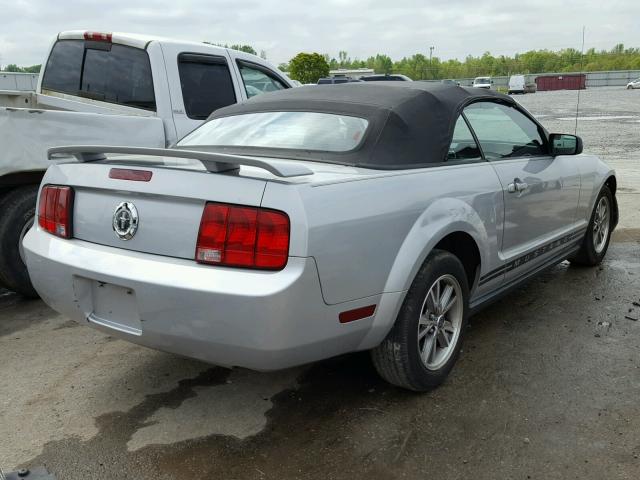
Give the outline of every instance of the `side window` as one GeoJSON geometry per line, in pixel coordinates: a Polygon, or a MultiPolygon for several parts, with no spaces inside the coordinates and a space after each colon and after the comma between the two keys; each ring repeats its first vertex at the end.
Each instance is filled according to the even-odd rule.
{"type": "Polygon", "coordinates": [[[469,105],[463,112],[477,137],[486,159],[497,159],[548,155],[547,147],[537,125],[526,116],[513,107],[493,102],[479,102],[469,105]]]}
{"type": "Polygon", "coordinates": [[[42,84],[42,88],[59,92],[77,95],[79,89],[84,51],[84,42],[81,40],[61,40],[56,42],[50,54],[44,73],[42,84]]]}
{"type": "Polygon", "coordinates": [[[201,120],[206,119],[214,110],[236,103],[236,98],[232,78],[226,61],[224,57],[196,54],[180,54],[178,58],[178,67],[184,104],[186,113],[189,118],[201,120]]]}
{"type": "Polygon", "coordinates": [[[283,82],[268,73],[265,69],[240,61],[238,61],[238,64],[248,98],[264,93],[280,90],[288,88],[283,82]]]}
{"type": "Polygon", "coordinates": [[[81,86],[81,90],[84,96],[98,100],[151,110],[155,110],[156,106],[150,62],[146,51],[136,48],[114,44],[108,49],[100,49],[86,48],[81,86]]]}
{"type": "Polygon", "coordinates": [[[467,124],[461,115],[456,122],[451,145],[450,145],[447,157],[447,161],[466,160],[481,160],[481,154],[477,144],[467,124]]]}

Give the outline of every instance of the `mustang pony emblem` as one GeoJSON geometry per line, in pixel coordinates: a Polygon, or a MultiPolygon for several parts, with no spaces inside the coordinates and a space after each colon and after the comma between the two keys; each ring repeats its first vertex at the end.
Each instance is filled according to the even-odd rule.
{"type": "Polygon", "coordinates": [[[136,233],[138,226],[139,218],[137,209],[133,203],[129,202],[122,202],[116,208],[113,215],[112,226],[114,231],[121,240],[130,240],[136,233]]]}

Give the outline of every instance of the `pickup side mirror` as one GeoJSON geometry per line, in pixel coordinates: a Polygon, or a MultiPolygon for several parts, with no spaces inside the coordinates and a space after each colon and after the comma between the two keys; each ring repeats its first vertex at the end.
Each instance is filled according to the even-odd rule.
{"type": "Polygon", "coordinates": [[[583,152],[583,143],[581,138],[577,136],[568,134],[550,134],[549,140],[552,156],[565,155],[577,155],[583,152]]]}

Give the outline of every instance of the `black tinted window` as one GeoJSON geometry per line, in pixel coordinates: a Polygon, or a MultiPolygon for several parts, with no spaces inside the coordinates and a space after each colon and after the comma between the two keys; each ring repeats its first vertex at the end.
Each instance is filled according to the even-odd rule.
{"type": "Polygon", "coordinates": [[[474,138],[467,124],[462,116],[457,119],[451,144],[449,148],[447,159],[449,161],[464,160],[481,159],[480,151],[474,138]]]}
{"type": "Polygon", "coordinates": [[[179,56],[179,71],[184,104],[187,116],[193,119],[205,119],[215,110],[236,103],[236,99],[232,79],[225,59],[221,57],[193,54],[184,54],[179,56]]]}
{"type": "Polygon", "coordinates": [[[86,49],[81,89],[85,96],[95,99],[140,108],[155,110],[155,100],[150,63],[146,51],[135,48],[113,44],[109,50],[86,49]]]}
{"type": "Polygon", "coordinates": [[[81,40],[63,40],[57,42],[54,46],[48,60],[45,70],[42,84],[42,88],[76,95],[80,87],[80,80],[84,50],[84,42],[81,40]]]}
{"type": "Polygon", "coordinates": [[[513,107],[491,102],[477,102],[466,108],[464,113],[477,137],[486,159],[495,159],[534,156],[543,156],[548,154],[546,145],[537,124],[513,107]]]}
{"type": "Polygon", "coordinates": [[[366,81],[402,81],[406,80],[401,77],[391,75],[389,76],[380,76],[366,77],[362,77],[361,80],[366,81]]]}
{"type": "Polygon", "coordinates": [[[317,84],[331,84],[332,82],[332,80],[330,79],[321,79],[319,80],[318,80],[317,84]]]}
{"type": "Polygon", "coordinates": [[[156,107],[150,63],[146,51],[121,45],[98,42],[86,42],[82,40],[61,40],[55,44],[46,66],[43,81],[43,88],[64,93],[82,96],[98,100],[152,110],[156,107]]]}

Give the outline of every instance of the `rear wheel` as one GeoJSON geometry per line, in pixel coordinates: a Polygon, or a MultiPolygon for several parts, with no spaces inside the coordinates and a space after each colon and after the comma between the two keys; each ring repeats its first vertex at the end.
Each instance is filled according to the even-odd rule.
{"type": "Polygon", "coordinates": [[[426,391],[439,385],[444,381],[458,357],[464,332],[468,307],[468,289],[465,271],[459,259],[450,253],[442,250],[434,250],[423,264],[406,296],[395,324],[383,342],[371,352],[373,362],[379,374],[386,380],[394,385],[416,391],[426,391]]]}
{"type": "Polygon", "coordinates": [[[24,252],[22,246],[22,240],[34,222],[38,186],[29,186],[16,189],[8,193],[2,200],[2,209],[0,213],[0,282],[8,289],[29,297],[36,298],[37,294],[31,283],[24,260],[24,252]]]}
{"type": "Polygon", "coordinates": [[[605,185],[598,195],[588,228],[579,251],[568,259],[573,263],[586,266],[594,266],[599,264],[605,256],[609,245],[611,233],[611,227],[613,220],[613,196],[609,188],[605,185]]]}

